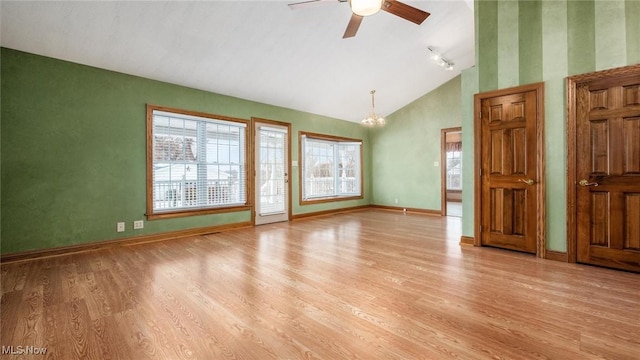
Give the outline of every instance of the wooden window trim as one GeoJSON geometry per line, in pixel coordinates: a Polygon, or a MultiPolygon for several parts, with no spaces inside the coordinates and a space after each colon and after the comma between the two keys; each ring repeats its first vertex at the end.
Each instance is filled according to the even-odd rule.
{"type": "Polygon", "coordinates": [[[146,214],[147,220],[156,220],[192,216],[243,211],[251,210],[249,176],[250,165],[249,161],[250,143],[250,122],[249,120],[213,114],[148,104],[146,106],[146,140],[147,144],[146,149],[147,153],[146,180],[146,214]],[[245,125],[244,145],[245,181],[245,203],[241,205],[236,204],[229,206],[223,206],[188,209],[182,209],[174,211],[170,211],[154,212],[153,205],[153,114],[154,110],[199,117],[241,123],[245,125]]]}
{"type": "Polygon", "coordinates": [[[359,200],[364,198],[364,186],[363,179],[364,169],[363,147],[364,143],[362,139],[357,139],[310,132],[299,131],[298,141],[299,157],[299,192],[300,196],[299,205],[307,205],[324,203],[353,200],[359,200]],[[303,196],[304,172],[303,174],[304,156],[302,152],[302,143],[304,137],[314,139],[341,142],[358,142],[361,144],[360,153],[360,195],[354,196],[335,196],[305,200],[303,196]]]}

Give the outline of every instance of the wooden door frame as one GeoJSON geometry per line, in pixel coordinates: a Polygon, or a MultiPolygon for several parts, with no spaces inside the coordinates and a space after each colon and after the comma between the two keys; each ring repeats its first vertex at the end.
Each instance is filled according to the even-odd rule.
{"type": "Polygon", "coordinates": [[[441,172],[441,216],[447,216],[447,197],[446,190],[447,192],[446,181],[446,175],[447,171],[446,164],[447,157],[446,156],[446,137],[447,133],[462,132],[462,127],[453,127],[451,128],[445,128],[441,129],[441,158],[440,162],[441,172]]]}
{"type": "Polygon", "coordinates": [[[544,82],[479,93],[474,95],[474,206],[474,246],[482,246],[481,231],[482,207],[482,180],[481,173],[482,161],[481,104],[482,100],[495,97],[517,94],[532,91],[536,91],[536,115],[537,119],[536,134],[537,149],[536,154],[536,171],[538,180],[536,194],[538,208],[536,212],[537,221],[536,238],[536,256],[542,258],[546,256],[546,203],[545,198],[546,194],[545,177],[544,124],[544,82]]]}
{"type": "Polygon", "coordinates": [[[287,202],[287,221],[291,221],[292,217],[292,199],[291,152],[291,124],[284,122],[262,118],[252,117],[251,120],[251,166],[254,174],[250,178],[250,182],[251,192],[253,197],[252,201],[251,218],[251,225],[256,226],[255,221],[257,205],[255,198],[257,193],[255,181],[257,168],[255,151],[256,153],[256,137],[255,128],[258,123],[263,124],[281,126],[287,128],[287,158],[288,160],[286,166],[289,178],[287,184],[288,197],[287,202]]]}
{"type": "Polygon", "coordinates": [[[577,97],[577,87],[584,83],[608,77],[615,77],[628,75],[632,73],[640,71],[640,64],[576,75],[566,78],[567,127],[567,236],[567,261],[571,263],[577,263],[577,187],[577,175],[576,171],[577,159],[577,153],[576,149],[577,143],[577,97]]]}

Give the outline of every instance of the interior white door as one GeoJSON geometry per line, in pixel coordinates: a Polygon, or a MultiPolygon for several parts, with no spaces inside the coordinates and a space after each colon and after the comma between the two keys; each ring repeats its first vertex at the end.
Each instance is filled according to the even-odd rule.
{"type": "Polygon", "coordinates": [[[255,224],[258,225],[289,220],[289,199],[288,136],[288,127],[267,123],[255,122],[255,176],[255,201],[256,207],[255,224]]]}

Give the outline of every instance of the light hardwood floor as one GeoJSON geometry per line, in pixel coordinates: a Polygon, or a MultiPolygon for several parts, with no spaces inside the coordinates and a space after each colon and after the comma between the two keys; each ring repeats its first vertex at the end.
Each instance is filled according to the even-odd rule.
{"type": "MultiPolygon", "coordinates": [[[[26,359],[446,359],[640,359],[640,274],[539,259],[529,255],[496,249],[460,246],[460,218],[436,217],[377,210],[369,210],[235,230],[211,235],[126,246],[36,260],[2,264],[1,344],[5,349],[32,346],[48,348],[46,356],[34,355],[26,359]]],[[[20,358],[3,354],[1,358],[20,358]]]]}

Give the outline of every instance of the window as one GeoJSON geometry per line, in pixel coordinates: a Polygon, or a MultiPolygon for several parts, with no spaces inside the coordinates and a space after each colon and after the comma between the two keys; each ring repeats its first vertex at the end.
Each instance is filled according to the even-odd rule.
{"type": "Polygon", "coordinates": [[[247,149],[247,121],[244,120],[147,105],[147,215],[149,219],[172,217],[247,209],[247,149]]]}
{"type": "Polygon", "coordinates": [[[351,139],[301,132],[300,136],[301,156],[301,203],[320,202],[362,198],[362,140],[351,139]]]}
{"type": "Polygon", "coordinates": [[[451,143],[447,143],[446,154],[446,188],[449,190],[462,190],[462,155],[461,142],[455,142],[451,143]]]}

